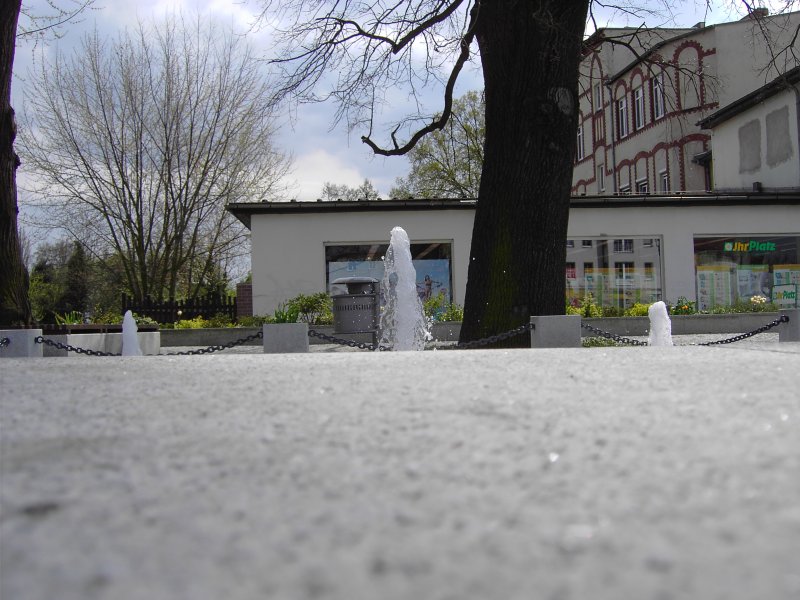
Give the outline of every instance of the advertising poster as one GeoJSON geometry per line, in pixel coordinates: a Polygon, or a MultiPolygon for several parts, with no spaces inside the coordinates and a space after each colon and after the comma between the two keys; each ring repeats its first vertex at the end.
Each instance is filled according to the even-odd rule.
{"type": "Polygon", "coordinates": [[[736,272],[737,276],[737,291],[739,300],[747,301],[752,297],[757,295],[769,298],[771,294],[771,278],[768,265],[739,265],[736,272]]]}
{"type": "Polygon", "coordinates": [[[697,308],[702,311],[717,306],[726,306],[733,304],[733,295],[732,288],[733,280],[731,267],[726,265],[706,265],[697,267],[697,308]]]}
{"type": "MultiPolygon", "coordinates": [[[[423,302],[432,297],[444,295],[448,302],[452,301],[452,291],[450,287],[450,259],[422,259],[412,261],[416,274],[417,279],[416,283],[418,295],[423,302]]],[[[330,283],[340,278],[353,277],[369,277],[381,281],[384,273],[384,261],[376,260],[374,261],[354,261],[328,262],[328,274],[330,283]]],[[[343,292],[346,290],[337,290],[331,289],[332,293],[343,292]]]]}
{"type": "Polygon", "coordinates": [[[800,286],[800,264],[783,264],[773,266],[773,282],[775,286],[794,284],[800,286]]]}

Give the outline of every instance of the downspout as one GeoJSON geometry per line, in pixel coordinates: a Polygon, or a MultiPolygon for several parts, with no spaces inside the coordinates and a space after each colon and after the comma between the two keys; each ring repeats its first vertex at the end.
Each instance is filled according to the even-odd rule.
{"type": "Polygon", "coordinates": [[[618,189],[616,165],[616,132],[614,116],[616,108],[615,103],[615,99],[612,90],[612,84],[607,77],[603,84],[607,87],[610,99],[611,131],[612,168],[613,191],[614,195],[618,194],[618,189]]]}

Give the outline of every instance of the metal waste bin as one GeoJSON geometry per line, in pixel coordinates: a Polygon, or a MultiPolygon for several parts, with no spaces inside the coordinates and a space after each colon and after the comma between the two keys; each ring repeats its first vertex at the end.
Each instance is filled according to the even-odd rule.
{"type": "Polygon", "coordinates": [[[347,289],[347,294],[332,294],[334,330],[336,334],[371,333],[373,338],[373,343],[377,343],[377,334],[379,326],[379,290],[378,279],[364,277],[350,277],[333,280],[332,285],[345,285],[347,289]]]}

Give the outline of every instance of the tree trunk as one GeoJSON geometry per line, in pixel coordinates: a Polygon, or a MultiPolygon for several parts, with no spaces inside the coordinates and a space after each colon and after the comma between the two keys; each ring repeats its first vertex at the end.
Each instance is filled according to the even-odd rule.
{"type": "MultiPolygon", "coordinates": [[[[474,223],[461,342],[469,341],[501,333],[527,323],[531,315],[563,314],[565,309],[565,280],[566,240],[573,158],[577,127],[577,92],[581,45],[589,0],[542,0],[538,2],[509,2],[491,1],[481,2],[477,36],[485,80],[486,132],[483,169],[474,223]]],[[[528,334],[513,337],[497,345],[508,347],[530,347],[528,334]]]]}
{"type": "Polygon", "coordinates": [[[14,112],[11,106],[11,84],[15,47],[16,31],[22,0],[3,0],[0,4],[0,327],[15,325],[31,326],[32,320],[30,303],[28,297],[28,274],[23,262],[17,226],[17,203],[16,170],[20,162],[13,148],[16,131],[14,112]]]}

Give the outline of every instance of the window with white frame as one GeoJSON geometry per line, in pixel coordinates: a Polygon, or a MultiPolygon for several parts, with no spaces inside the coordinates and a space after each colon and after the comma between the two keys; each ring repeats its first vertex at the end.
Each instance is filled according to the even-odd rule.
{"type": "Polygon", "coordinates": [[[617,101],[618,139],[625,138],[628,134],[628,119],[627,98],[624,97],[617,101]]]}
{"type": "Polygon", "coordinates": [[[643,128],[645,124],[644,97],[644,93],[642,87],[639,87],[634,90],[633,98],[634,96],[634,117],[635,129],[638,130],[643,128]]]}
{"type": "Polygon", "coordinates": [[[600,83],[596,83],[593,88],[594,111],[596,112],[602,110],[603,105],[602,102],[602,87],[600,83]]]}
{"type": "Polygon", "coordinates": [[[660,73],[652,79],[652,102],[654,119],[661,119],[665,114],[665,103],[664,86],[663,73],[660,73]]]}
{"type": "Polygon", "coordinates": [[[596,169],[596,179],[599,191],[605,191],[605,181],[604,164],[599,164],[596,169]]]}
{"type": "Polygon", "coordinates": [[[634,243],[633,239],[613,239],[613,249],[614,253],[634,253],[634,243]]]}
{"type": "Polygon", "coordinates": [[[649,187],[647,179],[636,180],[636,192],[639,194],[645,194],[649,193],[649,187]]]}
{"type": "Polygon", "coordinates": [[[577,160],[579,161],[583,159],[585,155],[584,152],[584,140],[583,123],[579,123],[577,131],[576,156],[577,160]]]}
{"type": "Polygon", "coordinates": [[[665,193],[669,191],[669,181],[668,174],[666,170],[659,171],[659,192],[665,193]]]}

